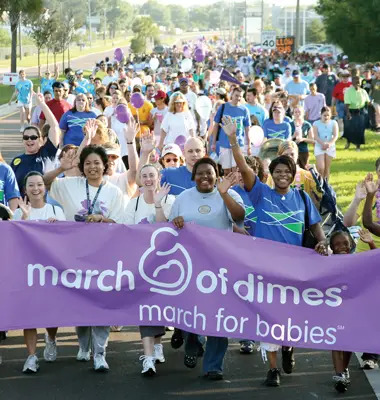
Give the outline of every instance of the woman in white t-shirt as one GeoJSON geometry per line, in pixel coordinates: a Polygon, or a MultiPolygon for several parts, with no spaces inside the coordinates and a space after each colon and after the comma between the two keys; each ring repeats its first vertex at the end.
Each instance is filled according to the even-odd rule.
{"type": "MultiPolygon", "coordinates": [[[[42,175],[38,172],[32,171],[25,176],[24,182],[26,197],[18,203],[20,207],[14,213],[13,219],[18,221],[37,220],[52,222],[57,221],[65,221],[65,215],[60,207],[45,203],[45,199],[46,189],[42,175]]],[[[24,338],[28,352],[28,357],[24,364],[23,369],[23,373],[36,373],[40,367],[36,353],[37,341],[37,329],[24,329],[24,338]]],[[[56,336],[58,328],[47,328],[47,333],[45,337],[46,346],[44,352],[44,359],[49,362],[55,361],[57,355],[56,340],[56,336]]]]}
{"type": "MultiPolygon", "coordinates": [[[[61,173],[72,168],[76,160],[74,155],[65,154],[61,159],[61,166],[44,175],[45,184],[50,187],[49,192],[50,196],[60,203],[64,208],[66,219],[71,221],[99,223],[103,222],[107,223],[122,222],[125,210],[125,199],[120,189],[103,178],[108,169],[108,158],[106,152],[101,146],[89,145],[84,148],[80,154],[79,169],[83,175],[79,177],[68,177],[56,179],[61,173]]],[[[79,351],[77,355],[77,361],[89,361],[91,354],[90,343],[94,349],[94,371],[104,371],[110,369],[105,359],[105,351],[107,344],[110,330],[109,326],[82,326],[76,328],[79,342],[79,351]]]]}
{"type": "MultiPolygon", "coordinates": [[[[126,211],[126,217],[124,222],[127,224],[133,224],[163,222],[167,221],[170,213],[172,204],[174,203],[175,197],[168,194],[170,190],[170,185],[164,184],[160,189],[160,173],[154,165],[150,164],[146,164],[141,168],[139,178],[144,192],[138,197],[132,199],[128,204],[126,211]]],[[[165,334],[165,326],[140,326],[140,330],[144,351],[144,355],[139,358],[143,361],[142,375],[150,376],[156,373],[155,363],[161,363],[165,362],[161,341],[161,337],[165,334]]]]}
{"type": "Polygon", "coordinates": [[[162,121],[161,128],[161,133],[159,147],[160,151],[163,148],[164,144],[175,143],[178,136],[184,136],[184,142],[190,137],[195,135],[195,126],[194,119],[188,107],[188,103],[185,96],[180,92],[174,92],[170,99],[169,110],[162,121]]]}
{"type": "Polygon", "coordinates": [[[161,134],[161,126],[164,118],[168,111],[168,108],[165,103],[166,96],[167,96],[165,92],[159,89],[154,97],[156,106],[150,112],[148,121],[150,126],[154,126],[153,127],[154,134],[158,141],[161,134]]]}

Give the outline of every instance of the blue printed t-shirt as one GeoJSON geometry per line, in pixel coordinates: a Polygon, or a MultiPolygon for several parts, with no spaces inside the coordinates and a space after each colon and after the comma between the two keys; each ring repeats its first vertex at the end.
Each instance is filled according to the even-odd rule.
{"type": "Polygon", "coordinates": [[[41,93],[43,93],[47,91],[50,92],[53,96],[54,92],[53,88],[52,86],[55,81],[55,79],[54,78],[48,79],[44,77],[43,77],[40,82],[41,86],[41,93]]]}
{"type": "Polygon", "coordinates": [[[60,129],[65,130],[63,145],[72,144],[79,146],[83,139],[84,135],[82,130],[87,120],[91,118],[94,119],[96,118],[96,114],[92,111],[88,112],[80,112],[78,111],[74,113],[70,110],[63,114],[59,124],[60,129]]]}
{"type": "Polygon", "coordinates": [[[310,94],[309,86],[308,82],[307,82],[303,80],[299,80],[301,81],[297,83],[293,81],[291,81],[285,86],[285,90],[290,94],[288,95],[303,95],[310,94]]]}
{"type": "Polygon", "coordinates": [[[86,86],[84,86],[88,93],[91,93],[95,98],[96,93],[95,89],[95,85],[91,83],[88,82],[88,83],[84,85],[86,86]]]}
{"type": "Polygon", "coordinates": [[[28,80],[20,80],[16,83],[15,88],[17,89],[18,93],[18,94],[17,98],[20,103],[27,104],[31,103],[31,92],[33,85],[32,81],[28,80]]]}
{"type": "Polygon", "coordinates": [[[291,137],[291,128],[290,123],[286,122],[278,123],[280,124],[275,124],[273,120],[271,119],[266,119],[264,125],[263,124],[264,136],[268,139],[280,139],[289,140],[291,137]]]}
{"type": "MultiPolygon", "coordinates": [[[[309,130],[313,127],[311,125],[308,121],[304,121],[301,129],[302,131],[302,137],[307,139],[309,130]]],[[[308,152],[308,143],[302,142],[301,142],[298,144],[298,148],[300,153],[304,152],[308,152]]],[[[295,132],[295,125],[293,120],[290,125],[291,125],[292,136],[295,132]]]]}
{"type": "Polygon", "coordinates": [[[255,231],[257,219],[257,213],[255,208],[253,205],[248,193],[244,189],[239,186],[241,185],[237,185],[231,188],[237,193],[238,194],[239,194],[243,201],[243,205],[245,210],[244,225],[245,230],[252,236],[256,235],[255,234],[255,231]]]}
{"type": "Polygon", "coordinates": [[[49,139],[48,139],[45,145],[41,147],[37,153],[33,154],[22,154],[18,156],[13,159],[10,165],[14,172],[16,176],[17,181],[19,188],[23,188],[23,181],[26,174],[32,171],[36,171],[42,173],[44,172],[44,166],[47,160],[47,159],[54,160],[57,152],[57,149],[49,139]]]}
{"type": "Polygon", "coordinates": [[[8,204],[9,200],[20,197],[20,193],[15,175],[11,167],[4,163],[0,162],[0,203],[4,205],[8,204]]]}
{"type": "MultiPolygon", "coordinates": [[[[298,189],[290,189],[288,193],[284,195],[277,193],[275,189],[272,189],[257,178],[255,184],[248,194],[257,213],[257,220],[255,232],[255,236],[261,238],[294,245],[302,246],[303,235],[305,224],[305,207],[304,202],[298,189]]],[[[305,193],[306,203],[308,207],[309,215],[309,225],[314,225],[322,220],[316,208],[307,193],[305,193]]]]}
{"type": "MultiPolygon", "coordinates": [[[[232,120],[237,122],[237,129],[236,134],[238,142],[240,147],[244,146],[244,128],[250,126],[249,111],[245,105],[234,106],[229,103],[225,103],[223,112],[223,116],[231,116],[232,120]]],[[[220,128],[219,137],[220,146],[224,148],[230,148],[230,144],[227,136],[222,128],[220,128]]],[[[215,116],[214,121],[218,123],[221,122],[222,116],[222,110],[223,106],[220,106],[215,116]]]]}
{"type": "Polygon", "coordinates": [[[257,119],[261,127],[262,127],[264,122],[268,117],[268,111],[263,106],[259,105],[260,104],[254,106],[247,103],[246,106],[248,108],[250,115],[254,115],[257,119]]]}
{"type": "Polygon", "coordinates": [[[166,168],[161,171],[162,178],[161,179],[161,185],[168,183],[171,187],[169,194],[175,195],[179,195],[181,193],[185,190],[191,188],[195,186],[195,182],[191,180],[192,173],[188,170],[186,166],[182,166],[178,168],[166,168]]]}

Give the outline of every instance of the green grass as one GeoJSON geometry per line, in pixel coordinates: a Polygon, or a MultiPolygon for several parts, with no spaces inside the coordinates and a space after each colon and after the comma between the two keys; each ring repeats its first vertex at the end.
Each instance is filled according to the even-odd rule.
{"type": "MultiPolygon", "coordinates": [[[[71,59],[99,52],[103,52],[109,49],[129,45],[131,36],[126,38],[120,38],[112,40],[108,38],[106,41],[100,40],[93,42],[92,47],[86,47],[81,51],[79,47],[77,46],[70,49],[70,57],[71,59]]],[[[22,60],[17,59],[17,69],[22,68],[33,67],[37,66],[38,62],[36,54],[22,58],[22,60]]],[[[10,60],[0,60],[0,68],[10,68],[11,62],[10,60]]],[[[41,59],[42,67],[46,66],[47,60],[47,55],[44,51],[41,55],[41,59]]],[[[48,63],[50,64],[54,63],[53,54],[49,53],[49,59],[48,63]]],[[[62,54],[57,54],[57,60],[58,66],[62,61],[62,54]]],[[[67,61],[67,52],[65,57],[67,61]]]]}
{"type": "MultiPolygon", "coordinates": [[[[8,103],[15,89],[14,90],[15,86],[4,85],[0,84],[0,105],[8,103]]],[[[41,81],[37,78],[31,78],[27,77],[33,82],[34,88],[35,91],[39,85],[39,81],[41,81]]]]}
{"type": "MultiPolygon", "coordinates": [[[[345,139],[338,140],[337,145],[337,156],[333,161],[331,167],[330,182],[337,194],[338,204],[341,209],[345,211],[349,205],[355,193],[356,184],[365,177],[368,172],[375,172],[375,160],[380,157],[379,145],[380,143],[380,136],[370,131],[366,131],[366,144],[362,146],[362,150],[356,153],[355,146],[351,145],[351,148],[347,150],[343,149],[346,143],[345,139]]],[[[310,164],[316,162],[313,155],[310,160],[310,164]]]]}

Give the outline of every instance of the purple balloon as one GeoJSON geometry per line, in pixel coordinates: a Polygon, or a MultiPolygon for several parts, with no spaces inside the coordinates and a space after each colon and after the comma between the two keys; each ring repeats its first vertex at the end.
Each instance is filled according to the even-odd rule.
{"type": "Polygon", "coordinates": [[[119,122],[124,123],[128,123],[130,118],[129,113],[128,107],[124,104],[119,104],[116,108],[115,110],[116,118],[119,122]]]}
{"type": "Polygon", "coordinates": [[[202,53],[197,53],[199,54],[195,54],[195,58],[196,62],[203,62],[205,58],[205,55],[202,53]]]}
{"type": "Polygon", "coordinates": [[[185,52],[189,47],[186,45],[183,47],[183,51],[185,52]]]}
{"type": "Polygon", "coordinates": [[[120,63],[124,56],[124,53],[122,49],[120,48],[116,48],[114,52],[114,59],[120,63]]]}
{"type": "Polygon", "coordinates": [[[188,47],[183,53],[185,58],[191,58],[191,51],[188,47]]]}
{"type": "Polygon", "coordinates": [[[135,107],[137,109],[141,108],[144,104],[144,98],[141,93],[136,92],[131,95],[130,101],[134,108],[135,107]]]}
{"type": "Polygon", "coordinates": [[[183,152],[184,150],[184,146],[186,142],[186,137],[182,135],[179,135],[175,140],[175,144],[176,144],[180,147],[183,152]]]}

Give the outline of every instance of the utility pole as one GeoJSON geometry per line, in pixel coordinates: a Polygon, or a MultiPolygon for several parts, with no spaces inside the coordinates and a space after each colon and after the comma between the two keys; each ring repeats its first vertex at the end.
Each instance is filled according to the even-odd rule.
{"type": "Polygon", "coordinates": [[[303,12],[303,45],[306,45],[306,7],[304,7],[303,12]]]}
{"type": "Polygon", "coordinates": [[[106,22],[106,9],[104,6],[103,10],[104,22],[104,28],[103,39],[105,43],[106,40],[106,25],[107,27],[106,22]]]}
{"type": "Polygon", "coordinates": [[[297,0],[296,13],[296,20],[295,39],[295,45],[294,49],[296,53],[297,52],[300,45],[300,0],[297,0]]]}
{"type": "Polygon", "coordinates": [[[264,29],[264,0],[262,0],[261,3],[261,33],[264,29]]]}
{"type": "Polygon", "coordinates": [[[22,59],[22,44],[21,27],[21,11],[20,13],[19,20],[19,24],[18,28],[19,32],[19,40],[18,38],[19,46],[19,56],[21,61],[22,59]]]}
{"type": "Polygon", "coordinates": [[[88,20],[89,26],[89,43],[90,47],[92,46],[91,29],[92,31],[91,20],[91,0],[88,0],[88,18],[89,22],[88,20]]]}
{"type": "Polygon", "coordinates": [[[245,24],[244,29],[245,27],[245,47],[247,51],[248,49],[248,42],[247,25],[247,0],[245,0],[245,21],[244,19],[245,24]]]}

